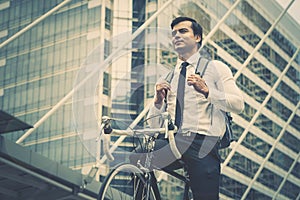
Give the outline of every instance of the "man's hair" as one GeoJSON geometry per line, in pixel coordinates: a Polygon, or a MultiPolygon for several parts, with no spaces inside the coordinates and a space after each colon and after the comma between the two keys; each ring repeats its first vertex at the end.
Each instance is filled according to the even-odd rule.
{"type": "Polygon", "coordinates": [[[199,43],[199,46],[198,47],[200,48],[202,44],[202,28],[200,24],[194,19],[189,17],[178,17],[174,19],[171,24],[171,29],[173,29],[173,27],[181,22],[185,21],[189,21],[192,22],[192,26],[191,27],[194,33],[194,35],[199,35],[201,39],[199,43]]]}

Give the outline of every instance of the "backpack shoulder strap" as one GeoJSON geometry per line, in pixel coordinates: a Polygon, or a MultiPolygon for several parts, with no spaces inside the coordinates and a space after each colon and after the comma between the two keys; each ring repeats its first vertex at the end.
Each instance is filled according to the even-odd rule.
{"type": "MultiPolygon", "coordinates": [[[[195,71],[195,74],[199,74],[202,78],[207,68],[208,64],[210,61],[209,59],[202,57],[200,57],[197,63],[195,71]],[[201,68],[202,70],[200,73],[201,68]]],[[[171,82],[173,78],[175,69],[174,69],[170,71],[165,78],[165,79],[168,83],[172,83],[171,82]]]]}
{"type": "Polygon", "coordinates": [[[207,68],[208,64],[210,61],[209,59],[202,57],[200,57],[197,64],[195,71],[196,74],[200,75],[200,77],[204,77],[203,76],[207,68]],[[202,68],[202,72],[201,70],[202,68]]]}
{"type": "Polygon", "coordinates": [[[168,83],[172,83],[171,82],[173,78],[175,69],[172,69],[167,75],[165,78],[165,79],[168,83]]]}

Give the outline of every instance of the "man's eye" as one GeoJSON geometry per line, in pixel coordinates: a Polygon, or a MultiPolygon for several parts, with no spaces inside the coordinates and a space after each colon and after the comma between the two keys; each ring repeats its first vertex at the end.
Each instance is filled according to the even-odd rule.
{"type": "Polygon", "coordinates": [[[182,34],[188,32],[188,30],[186,29],[181,29],[178,31],[182,34]]]}
{"type": "MultiPolygon", "coordinates": [[[[184,34],[184,33],[188,32],[188,29],[179,29],[178,31],[180,34],[184,34]]],[[[177,31],[173,31],[172,32],[172,36],[174,37],[177,33],[177,31]]]]}

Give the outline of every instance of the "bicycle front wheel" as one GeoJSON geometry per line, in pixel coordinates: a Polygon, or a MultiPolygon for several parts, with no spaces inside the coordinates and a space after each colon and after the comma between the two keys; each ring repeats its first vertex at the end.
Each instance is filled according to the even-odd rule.
{"type": "Polygon", "coordinates": [[[131,164],[122,164],[110,172],[104,181],[100,189],[98,200],[157,200],[160,198],[156,198],[155,192],[159,191],[154,191],[151,184],[147,184],[143,174],[145,173],[135,166],[131,164]]]}

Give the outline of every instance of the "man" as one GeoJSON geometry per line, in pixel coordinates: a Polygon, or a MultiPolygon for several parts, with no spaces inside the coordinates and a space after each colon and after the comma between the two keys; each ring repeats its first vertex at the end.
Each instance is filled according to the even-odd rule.
{"type": "MultiPolygon", "coordinates": [[[[175,50],[178,54],[178,59],[170,83],[164,79],[158,82],[155,87],[156,91],[154,101],[154,106],[150,109],[149,114],[151,116],[167,111],[179,129],[176,135],[176,144],[179,150],[182,155],[181,159],[184,163],[190,178],[192,192],[194,200],[214,200],[219,198],[220,160],[218,151],[219,143],[218,145],[219,138],[225,133],[225,112],[233,112],[238,113],[242,111],[244,107],[243,99],[240,91],[236,85],[231,72],[227,65],[219,61],[213,60],[209,62],[203,76],[194,73],[201,57],[199,50],[202,40],[202,28],[194,19],[187,17],[178,17],[173,20],[171,24],[172,32],[172,42],[175,50]]],[[[161,139],[156,141],[154,154],[152,162],[154,167],[165,170],[169,170],[176,169],[181,166],[171,151],[167,139],[161,139]]],[[[131,156],[131,162],[136,163],[137,157],[131,156]]],[[[153,120],[149,125],[160,124],[153,120]]]]}

